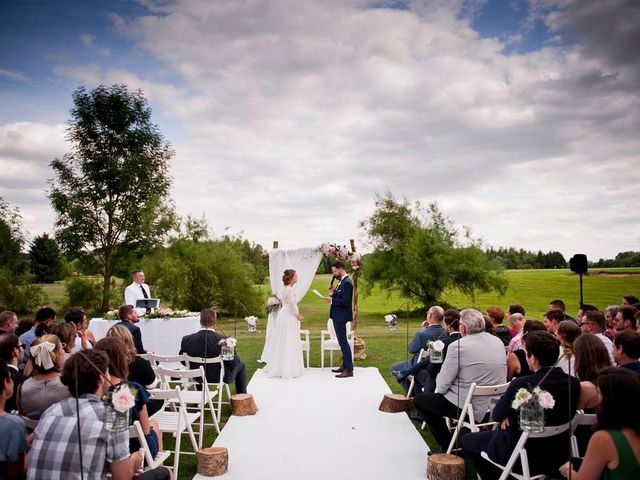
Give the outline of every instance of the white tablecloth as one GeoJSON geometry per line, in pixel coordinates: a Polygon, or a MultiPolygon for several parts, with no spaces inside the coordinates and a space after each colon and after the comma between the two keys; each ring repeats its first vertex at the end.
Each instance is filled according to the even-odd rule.
{"type": "MultiPolygon", "coordinates": [[[[173,355],[178,354],[183,336],[197,332],[200,328],[199,317],[184,317],[182,318],[173,318],[165,319],[159,318],[147,320],[142,319],[136,324],[141,330],[143,344],[146,350],[163,355],[173,355]]],[[[93,332],[97,339],[104,338],[108,329],[119,322],[119,320],[107,320],[100,318],[93,318],[89,323],[88,329],[93,332]]]]}

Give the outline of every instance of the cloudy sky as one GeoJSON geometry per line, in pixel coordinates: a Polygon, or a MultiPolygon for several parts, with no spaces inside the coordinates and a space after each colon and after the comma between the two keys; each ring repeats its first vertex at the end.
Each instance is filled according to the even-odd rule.
{"type": "Polygon", "coordinates": [[[455,223],[468,226],[489,245],[585,253],[592,259],[614,256],[619,251],[640,249],[639,212],[640,155],[640,3],[636,0],[423,0],[408,1],[326,0],[113,0],[3,0],[0,11],[0,195],[22,210],[25,227],[32,236],[52,229],[54,216],[46,196],[50,161],[70,150],[64,138],[73,91],[79,86],[122,83],[143,90],[153,110],[153,119],[177,151],[172,163],[173,197],[179,213],[206,216],[215,233],[239,233],[268,247],[277,238],[284,248],[363,238],[357,223],[373,211],[375,193],[393,192],[396,196],[424,202],[436,201],[455,223]]]}

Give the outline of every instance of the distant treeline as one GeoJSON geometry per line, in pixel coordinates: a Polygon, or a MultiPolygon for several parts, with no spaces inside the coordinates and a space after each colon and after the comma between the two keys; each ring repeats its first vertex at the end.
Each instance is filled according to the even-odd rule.
{"type": "MultiPolygon", "coordinates": [[[[539,251],[535,252],[511,247],[507,248],[501,247],[497,249],[491,247],[485,251],[489,258],[496,260],[506,269],[545,269],[568,268],[568,262],[560,252],[556,251],[550,251],[546,253],[539,251]]],[[[629,251],[618,253],[614,259],[600,259],[596,262],[590,261],[588,266],[598,268],[625,267],[640,267],[640,252],[629,251]]]]}

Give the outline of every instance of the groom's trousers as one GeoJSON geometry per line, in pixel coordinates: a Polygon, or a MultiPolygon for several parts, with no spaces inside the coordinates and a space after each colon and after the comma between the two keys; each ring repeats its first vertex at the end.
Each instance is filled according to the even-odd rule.
{"type": "Polygon", "coordinates": [[[353,371],[353,361],[350,347],[348,341],[346,327],[346,322],[334,321],[334,327],[337,339],[340,346],[343,359],[343,366],[345,370],[349,371],[353,371]]]}

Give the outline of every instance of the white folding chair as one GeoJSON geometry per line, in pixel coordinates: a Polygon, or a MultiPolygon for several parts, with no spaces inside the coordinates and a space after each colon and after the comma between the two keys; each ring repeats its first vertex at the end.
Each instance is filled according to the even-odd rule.
{"type": "MultiPolygon", "coordinates": [[[[429,351],[423,348],[422,348],[419,353],[416,364],[417,363],[429,356],[429,351]]],[[[410,398],[412,393],[415,386],[415,379],[413,375],[411,375],[411,380],[409,388],[406,395],[406,398],[410,398]]]]}
{"type": "Polygon", "coordinates": [[[581,458],[577,441],[577,437],[575,435],[575,431],[578,426],[591,426],[596,424],[597,420],[597,414],[587,414],[582,410],[577,410],[575,415],[572,421],[571,432],[571,446],[572,456],[575,457],[581,458]]]}
{"type": "Polygon", "coordinates": [[[173,434],[175,438],[174,461],[174,478],[178,478],[179,457],[180,453],[194,455],[198,451],[198,446],[192,426],[200,417],[200,413],[188,412],[182,397],[182,393],[179,386],[174,389],[158,390],[150,390],[150,399],[163,400],[165,403],[164,407],[150,417],[157,421],[160,431],[173,434]],[[193,452],[181,451],[181,436],[186,433],[189,435],[193,452]],[[178,403],[178,411],[170,411],[166,410],[166,406],[176,399],[178,403]]]}
{"type": "MultiPolygon", "coordinates": [[[[159,371],[162,382],[170,387],[179,386],[186,380],[190,382],[196,382],[201,384],[201,390],[183,390],[181,393],[182,400],[189,411],[189,405],[196,405],[200,415],[199,434],[198,444],[201,449],[202,445],[205,425],[213,425],[219,434],[220,430],[216,410],[213,405],[213,398],[217,396],[219,392],[217,390],[211,391],[207,382],[204,369],[201,365],[199,368],[186,370],[177,370],[165,368],[160,366],[159,371]],[[208,406],[214,423],[204,423],[206,405],[208,406]]],[[[176,398],[169,402],[177,403],[176,398]]]]}
{"type": "Polygon", "coordinates": [[[217,402],[217,421],[220,422],[221,417],[222,403],[229,404],[231,395],[230,389],[229,385],[224,383],[224,365],[220,356],[207,358],[203,357],[196,357],[185,355],[186,361],[190,369],[198,368],[200,366],[206,369],[206,365],[216,364],[220,364],[220,371],[219,378],[217,383],[208,383],[209,386],[213,386],[216,390],[218,395],[217,402]],[[223,392],[226,392],[227,398],[227,402],[223,398],[223,392]]]}
{"type": "Polygon", "coordinates": [[[496,428],[498,422],[492,421],[481,423],[476,423],[472,401],[474,397],[493,397],[486,413],[490,413],[496,401],[505,393],[510,383],[487,386],[480,386],[473,382],[470,387],[469,391],[466,398],[457,420],[454,420],[455,424],[451,440],[446,453],[450,454],[456,442],[462,428],[466,427],[472,432],[478,432],[481,427],[489,427],[496,428]]]}
{"type": "MultiPolygon", "coordinates": [[[[129,438],[138,438],[144,454],[144,459],[147,465],[145,470],[152,469],[157,467],[163,465],[167,458],[171,456],[172,451],[159,451],[155,457],[152,457],[145,435],[140,423],[137,419],[129,428],[129,438]]],[[[162,435],[161,431],[156,434],[162,435]]]]}
{"type": "MultiPolygon", "coordinates": [[[[329,351],[330,355],[330,366],[333,367],[333,351],[342,351],[336,337],[335,331],[332,319],[328,319],[327,324],[327,330],[321,330],[321,368],[324,368],[325,351],[329,351]]],[[[348,343],[350,347],[353,359],[354,351],[355,335],[351,328],[351,322],[347,322],[346,326],[348,343]]]]}
{"type": "MultiPolygon", "coordinates": [[[[152,353],[147,353],[148,359],[153,367],[163,366],[163,367],[176,370],[187,369],[186,354],[168,355],[164,355],[152,353]]],[[[183,382],[182,388],[185,390],[190,387],[188,380],[183,382]]],[[[160,389],[166,389],[171,387],[168,385],[163,385],[162,382],[159,386],[160,389]]],[[[161,383],[160,375],[155,367],[156,375],[161,383]]]]}
{"type": "Polygon", "coordinates": [[[303,329],[304,330],[300,330],[300,335],[305,338],[301,338],[301,344],[303,353],[304,352],[306,352],[306,368],[309,368],[310,364],[309,362],[310,352],[310,341],[309,337],[310,333],[309,330],[303,329]]]}
{"type": "Polygon", "coordinates": [[[568,422],[562,425],[544,427],[543,432],[531,432],[523,431],[506,465],[501,465],[489,458],[488,454],[484,451],[481,452],[481,457],[491,463],[502,471],[499,480],[506,480],[510,475],[519,480],[532,480],[545,478],[545,475],[537,475],[531,478],[527,453],[525,445],[529,438],[547,438],[559,435],[570,430],[572,423],[568,422]],[[517,474],[512,471],[518,459],[520,459],[522,470],[522,474],[517,474]]]}

